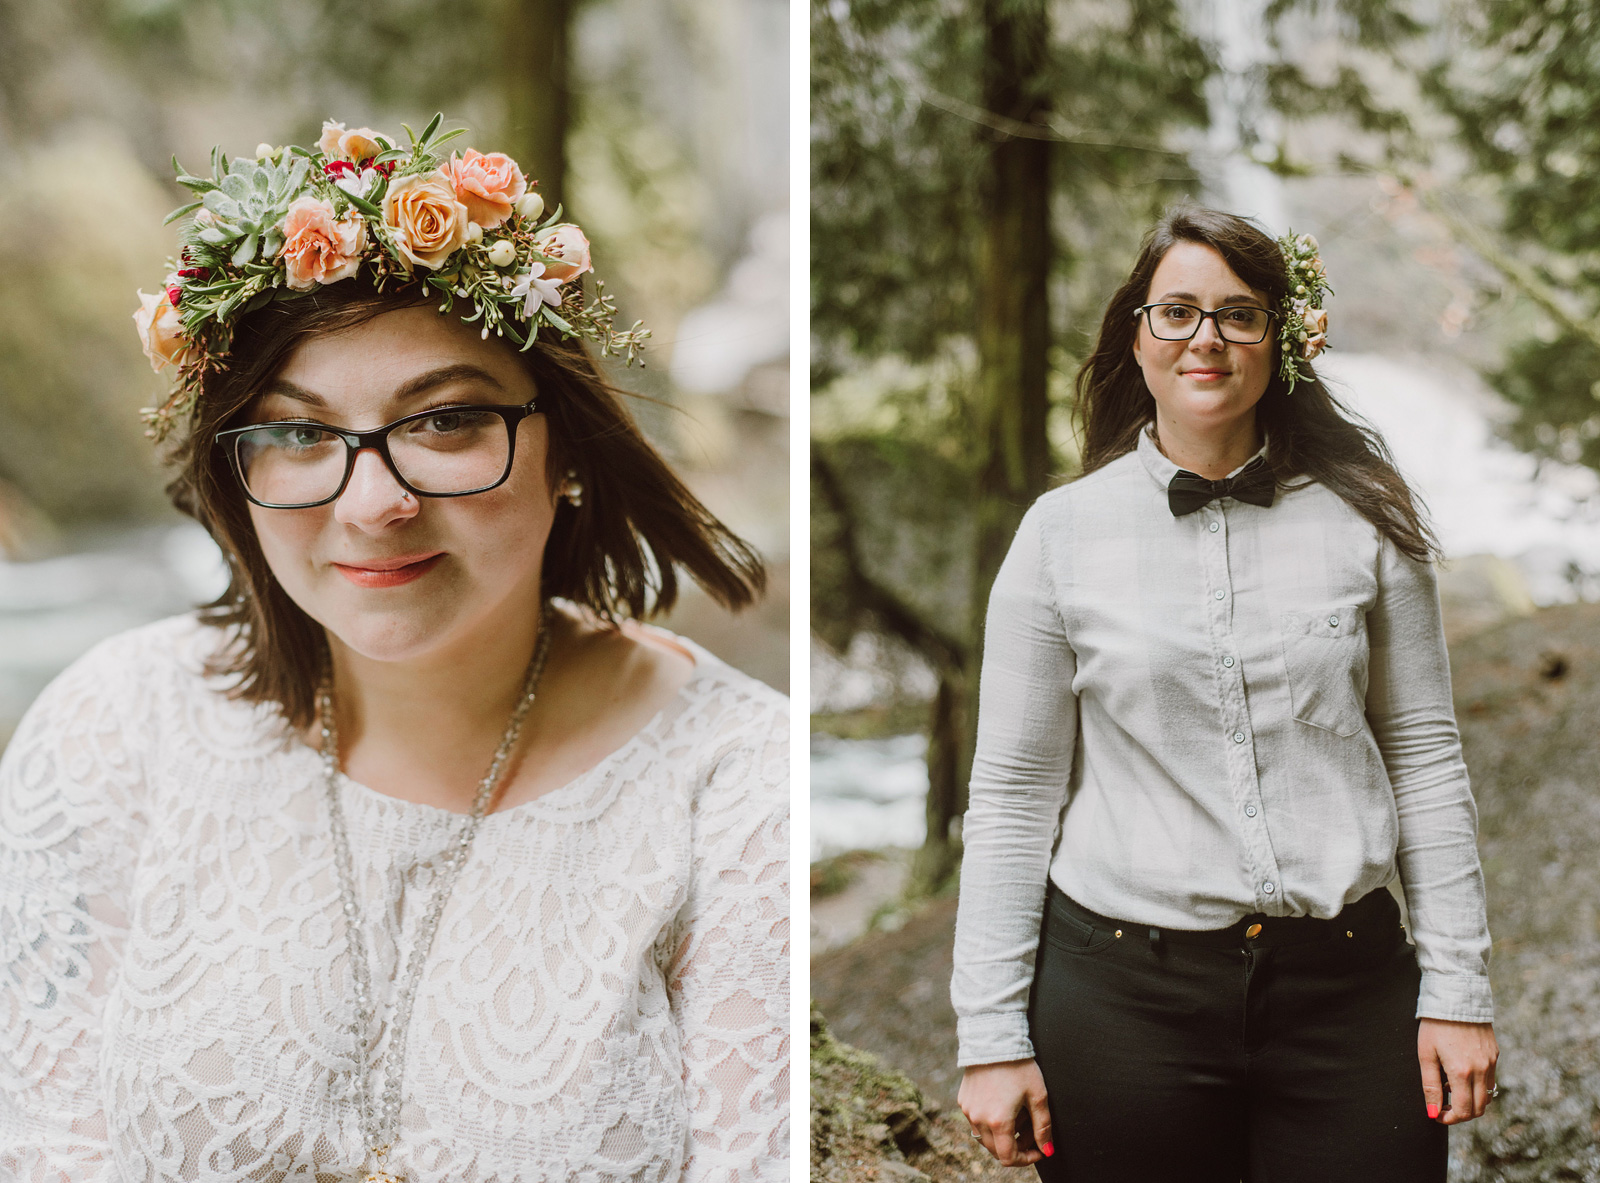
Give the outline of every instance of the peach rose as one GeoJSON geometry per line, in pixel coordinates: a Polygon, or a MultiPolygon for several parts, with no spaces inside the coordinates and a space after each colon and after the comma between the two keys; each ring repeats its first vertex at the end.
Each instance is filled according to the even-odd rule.
{"type": "Polygon", "coordinates": [[[518,200],[527,191],[526,181],[518,165],[509,157],[501,153],[483,154],[468,148],[463,156],[458,157],[453,153],[440,170],[451,179],[457,199],[467,206],[471,220],[486,229],[497,227],[509,218],[518,200]]]}
{"type": "Polygon", "coordinates": [[[329,284],[353,276],[359,268],[361,253],[365,246],[366,230],[363,221],[352,211],[336,222],[332,203],[305,195],[290,205],[283,225],[284,243],[279,254],[285,265],[287,285],[294,290],[307,291],[320,284],[329,284]]]}
{"type": "Polygon", "coordinates": [[[356,163],[375,157],[385,150],[377,139],[378,133],[369,128],[347,130],[342,122],[324,121],[322,133],[317,146],[329,160],[341,159],[356,163]]]}
{"type": "Polygon", "coordinates": [[[437,270],[449,255],[466,242],[471,221],[466,206],[457,199],[450,179],[440,170],[424,176],[413,174],[393,182],[386,192],[382,206],[385,223],[393,229],[396,245],[408,262],[437,270]]]}
{"type": "Polygon", "coordinates": [[[540,234],[535,240],[535,250],[548,257],[544,262],[546,278],[562,283],[591,270],[590,244],[578,226],[568,223],[551,227],[540,234]]]}
{"type": "Polygon", "coordinates": [[[1327,343],[1326,333],[1328,318],[1326,310],[1320,309],[1307,309],[1302,316],[1307,338],[1301,345],[1302,356],[1307,360],[1312,360],[1322,352],[1327,343]]]}
{"type": "Polygon", "coordinates": [[[168,364],[182,366],[188,358],[191,342],[183,333],[177,308],[172,304],[167,291],[164,289],[153,294],[137,291],[142,305],[133,315],[143,351],[152,364],[152,369],[158,372],[168,364]]]}

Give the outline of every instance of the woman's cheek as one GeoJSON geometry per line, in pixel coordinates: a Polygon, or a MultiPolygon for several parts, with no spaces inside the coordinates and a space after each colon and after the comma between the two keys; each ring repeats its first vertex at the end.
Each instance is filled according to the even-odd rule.
{"type": "MultiPolygon", "coordinates": [[[[315,548],[323,526],[320,517],[327,515],[324,507],[305,510],[269,510],[253,506],[250,511],[258,542],[272,576],[297,605],[317,619],[315,588],[318,571],[314,562],[315,548]]],[[[320,573],[325,577],[337,575],[332,567],[324,563],[320,573]]]]}

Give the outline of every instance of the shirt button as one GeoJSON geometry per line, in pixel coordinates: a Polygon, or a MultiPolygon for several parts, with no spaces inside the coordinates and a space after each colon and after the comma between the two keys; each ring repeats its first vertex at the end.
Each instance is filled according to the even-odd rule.
{"type": "Polygon", "coordinates": [[[1339,617],[1335,615],[1328,618],[1328,623],[1330,627],[1338,628],[1339,622],[1339,617]]]}
{"type": "Polygon", "coordinates": [[[1231,656],[1224,656],[1223,663],[1226,668],[1232,668],[1235,664],[1235,659],[1231,656]]]}
{"type": "Polygon", "coordinates": [[[1263,893],[1269,895],[1274,893],[1275,887],[1273,883],[1269,881],[1264,883],[1262,886],[1263,893]]]}
{"type": "Polygon", "coordinates": [[[1209,526],[1209,531],[1213,533],[1218,532],[1219,528],[1219,524],[1215,522],[1211,522],[1209,526]]]}
{"type": "Polygon", "coordinates": [[[1217,600],[1222,600],[1225,596],[1225,591],[1219,589],[1214,592],[1214,598],[1217,600]]]}
{"type": "Polygon", "coordinates": [[[1257,815],[1257,808],[1253,805],[1247,805],[1245,809],[1246,816],[1253,818],[1257,815]]]}
{"type": "Polygon", "coordinates": [[[1242,744],[1245,740],[1245,734],[1241,731],[1235,731],[1232,736],[1233,740],[1236,744],[1242,744]]]}

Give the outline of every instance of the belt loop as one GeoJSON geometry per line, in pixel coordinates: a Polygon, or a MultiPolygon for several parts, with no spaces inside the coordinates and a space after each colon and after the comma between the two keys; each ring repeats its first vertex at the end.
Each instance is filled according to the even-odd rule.
{"type": "Polygon", "coordinates": [[[1161,954],[1163,947],[1161,929],[1152,926],[1149,930],[1149,939],[1152,952],[1158,956],[1161,954]]]}

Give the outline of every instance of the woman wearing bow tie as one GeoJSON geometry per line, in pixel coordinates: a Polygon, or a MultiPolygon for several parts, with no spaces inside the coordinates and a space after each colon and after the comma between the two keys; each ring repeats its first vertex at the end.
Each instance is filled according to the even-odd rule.
{"type": "Polygon", "coordinates": [[[1170,213],[1147,239],[1131,275],[1113,298],[1077,386],[1085,436],[1083,477],[1042,497],[1026,515],[990,596],[952,991],[959,1019],[962,1106],[978,1139],[1004,1164],[1035,1163],[1042,1178],[1081,1181],[1443,1181],[1447,1126],[1479,1116],[1495,1091],[1484,884],[1475,846],[1475,812],[1454,718],[1428,525],[1379,437],[1344,414],[1309,366],[1324,341],[1323,269],[1312,238],[1273,240],[1249,221],[1192,206],[1170,213]],[[1397,876],[1405,891],[1414,948],[1386,885],[1397,876]]]}

